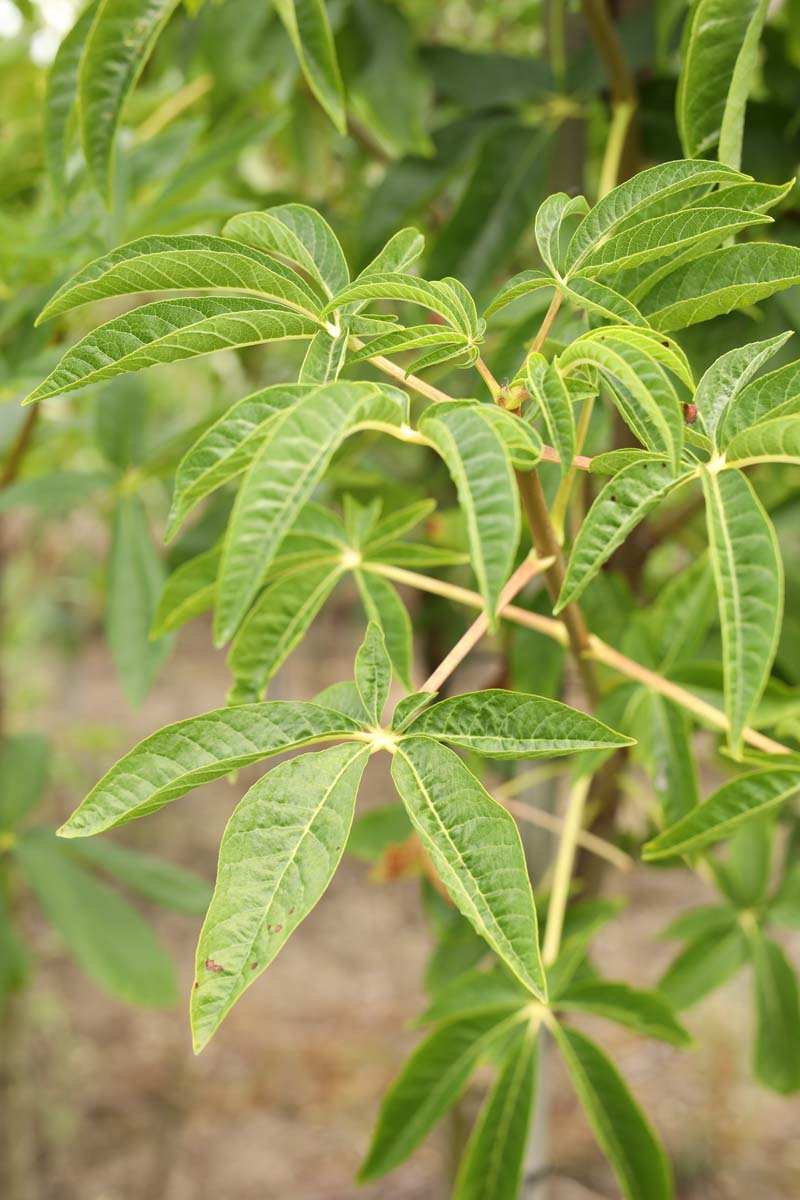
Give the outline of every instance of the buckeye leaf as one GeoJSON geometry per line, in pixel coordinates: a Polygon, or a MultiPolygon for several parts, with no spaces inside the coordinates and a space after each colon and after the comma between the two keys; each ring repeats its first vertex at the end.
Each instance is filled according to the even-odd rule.
{"type": "Polygon", "coordinates": [[[643,858],[648,861],[694,852],[728,835],[745,822],[760,817],[779,806],[800,789],[800,766],[774,767],[739,776],[727,782],[705,801],[643,847],[643,858]]]}
{"type": "Polygon", "coordinates": [[[156,811],[194,788],[273,755],[312,742],[343,739],[360,730],[362,725],[341,713],[313,703],[272,701],[216,710],[166,726],[137,745],[106,773],[58,832],[65,837],[90,836],[156,811]]]}
{"type": "Polygon", "coordinates": [[[729,723],[729,740],[734,753],[739,753],[743,732],[759,700],[768,679],[779,638],[783,605],[783,569],[774,528],[746,477],[738,471],[711,472],[702,467],[701,474],[706,502],[706,514],[711,558],[717,590],[722,634],[725,710],[729,723]]]}
{"type": "Polygon", "coordinates": [[[588,750],[614,748],[632,744],[632,740],[612,730],[594,718],[562,703],[543,697],[499,689],[488,689],[445,699],[431,706],[415,719],[408,730],[410,736],[424,735],[471,751],[483,757],[498,759],[515,759],[559,756],[588,750]]]}
{"type": "Polygon", "coordinates": [[[318,330],[318,324],[311,318],[259,299],[229,296],[221,298],[202,297],[163,300],[144,305],[97,328],[68,350],[54,370],[25,400],[26,404],[122,374],[218,351],[275,340],[309,338],[318,330]]]}
{"type": "Polygon", "coordinates": [[[392,759],[392,777],[415,828],[453,902],[522,983],[539,998],[546,996],[546,984],[539,951],[536,913],[519,833],[511,815],[492,799],[455,753],[428,737],[408,736],[402,738],[392,759]]]}
{"type": "Polygon", "coordinates": [[[192,993],[191,1014],[195,1052],[201,1051],[244,990],[262,973],[324,893],[340,861],[350,831],[357,792],[370,749],[362,744],[336,747],[297,757],[276,767],[248,791],[232,814],[221,843],[216,887],[198,942],[195,986],[192,993]]]}
{"type": "Polygon", "coordinates": [[[597,1045],[576,1030],[557,1025],[553,1033],[558,1049],[565,1062],[574,1087],[598,1141],[614,1170],[623,1195],[628,1200],[671,1200],[673,1193],[671,1173],[667,1157],[650,1124],[615,1067],[597,1045]]]}

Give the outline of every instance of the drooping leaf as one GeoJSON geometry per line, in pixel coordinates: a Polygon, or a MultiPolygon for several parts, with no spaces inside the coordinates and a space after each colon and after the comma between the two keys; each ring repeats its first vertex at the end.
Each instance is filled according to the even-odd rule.
{"type": "Polygon", "coordinates": [[[768,7],[768,0],[738,0],[733,4],[726,0],[695,0],[685,27],[682,49],[682,62],[676,101],[676,117],[684,150],[688,157],[700,157],[718,145],[720,162],[739,169],[745,109],[757,63],[758,44],[768,7]]]}
{"type": "Polygon", "coordinates": [[[69,852],[137,892],[153,903],[177,912],[201,916],[205,914],[212,895],[211,884],[195,873],[184,869],[162,859],[145,854],[105,838],[90,841],[76,840],[70,844],[69,852]]]}
{"type": "Polygon", "coordinates": [[[389,1090],[384,1100],[368,1153],[359,1173],[359,1181],[368,1182],[380,1177],[404,1161],[457,1100],[476,1068],[508,1026],[503,1020],[508,1015],[501,1010],[447,1022],[420,1043],[389,1090]]]}
{"type": "Polygon", "coordinates": [[[792,1094],[800,1090],[800,999],[795,971],[781,947],[771,939],[763,936],[759,931],[754,931],[751,938],[753,957],[757,1022],[754,1052],[754,1072],[757,1078],[769,1088],[783,1094],[792,1094]]]}
{"type": "Polygon", "coordinates": [[[693,852],[726,836],[744,822],[760,817],[778,806],[800,789],[800,767],[796,766],[774,767],[739,776],[727,782],[708,799],[654,839],[646,844],[642,856],[649,861],[693,852]]]}
{"type": "Polygon", "coordinates": [[[278,753],[314,742],[347,738],[362,726],[340,712],[312,703],[273,701],[216,710],[169,725],[146,738],[114,765],[92,790],[58,833],[65,837],[90,836],[156,811],[194,788],[278,753]]]}
{"type": "Polygon", "coordinates": [[[500,689],[488,689],[447,698],[429,707],[414,720],[407,732],[413,736],[425,735],[471,751],[485,757],[499,759],[521,759],[558,756],[588,750],[631,745],[631,739],[615,732],[594,718],[560,702],[542,697],[500,689]]]}
{"type": "Polygon", "coordinates": [[[51,746],[47,735],[36,732],[5,736],[0,743],[0,830],[11,831],[31,813],[42,797],[50,768],[51,746]]]}
{"type": "Polygon", "coordinates": [[[764,341],[752,343],[725,353],[711,365],[699,381],[694,398],[702,428],[718,444],[718,431],[725,421],[729,409],[736,404],[737,397],[763,365],[781,348],[792,334],[788,332],[764,341]]]}
{"type": "Polygon", "coordinates": [[[154,642],[150,635],[156,608],[165,577],[163,564],[154,547],[145,511],[138,496],[123,496],[118,503],[113,517],[109,563],[105,623],[107,640],[123,690],[130,704],[136,706],[141,704],[172,651],[172,639],[167,635],[154,642]]]}
{"type": "Polygon", "coordinates": [[[598,1141],[614,1170],[625,1200],[671,1200],[673,1193],[670,1165],[663,1149],[645,1116],[613,1064],[595,1044],[576,1030],[558,1025],[553,1030],[556,1043],[566,1065],[576,1091],[598,1141]]]}
{"type": "Polygon", "coordinates": [[[563,585],[554,611],[558,612],[579,597],[617,547],[623,543],[631,531],[662,501],[691,477],[691,470],[674,475],[666,462],[635,462],[619,471],[605,486],[597,497],[583,522],[573,545],[563,585]]]}
{"type": "Polygon", "coordinates": [[[357,792],[370,748],[359,743],[306,754],[277,766],[246,793],[231,817],[221,843],[216,888],[199,938],[191,1012],[195,1052],[201,1051],[244,990],[262,973],[324,893],[341,858],[350,831],[357,792]]]}
{"type": "Polygon", "coordinates": [[[323,0],[274,0],[275,8],[287,30],[308,85],[340,134],[345,135],[347,127],[344,91],[338,64],[334,42],[323,0]]]}
{"type": "Polygon", "coordinates": [[[541,998],[547,992],[539,951],[536,914],[518,831],[511,815],[489,796],[478,781],[455,754],[429,737],[405,736],[392,759],[392,776],[413,824],[440,877],[457,907],[526,987],[541,998]]]}
{"type": "Polygon", "coordinates": [[[229,697],[229,703],[248,703],[258,699],[275,673],[304,637],[310,625],[342,577],[343,572],[340,562],[335,560],[304,570],[297,570],[278,579],[266,588],[246,617],[233,641],[227,664],[235,678],[229,697]]]}
{"type": "Polygon", "coordinates": [[[779,637],[783,605],[783,569],[775,532],[748,479],[738,471],[713,472],[701,468],[711,559],[717,588],[722,633],[726,715],[730,724],[729,739],[735,754],[739,752],[742,734],[761,696],[770,672],[779,637]]]}
{"type": "Polygon", "coordinates": [[[640,309],[654,328],[661,330],[680,329],[755,303],[800,281],[800,248],[761,242],[751,242],[724,247],[705,254],[685,267],[681,265],[658,281],[639,302],[640,309]]]}
{"type": "Polygon", "coordinates": [[[387,700],[391,679],[391,665],[381,628],[377,623],[370,621],[363,641],[357,653],[355,663],[355,681],[365,709],[374,725],[380,725],[381,716],[387,700]]]}
{"type": "Polygon", "coordinates": [[[373,384],[337,381],[308,391],[296,405],[275,418],[240,487],[227,529],[219,578],[215,628],[217,645],[226,642],[236,631],[286,533],[324,473],[336,449],[348,435],[368,426],[399,427],[405,421],[407,400],[401,392],[373,384]]]}
{"type": "Polygon", "coordinates": [[[480,591],[491,618],[495,612],[499,595],[512,570],[520,534],[519,500],[510,459],[504,443],[491,423],[483,418],[479,406],[438,405],[427,411],[420,425],[421,430],[442,457],[455,483],[466,520],[474,569],[480,591]]]}
{"type": "Polygon", "coordinates": [[[633,989],[626,984],[602,979],[573,980],[558,996],[557,1009],[569,1012],[584,1012],[601,1016],[630,1028],[642,1036],[655,1038],[684,1048],[692,1042],[688,1033],[676,1018],[669,1004],[658,992],[633,989]]]}
{"type": "Polygon", "coordinates": [[[102,885],[73,861],[53,835],[41,829],[29,832],[17,845],[14,855],[28,883],[49,920],[89,977],[123,1000],[148,1007],[159,1007],[173,1004],[177,998],[176,980],[171,960],[138,913],[112,890],[102,885]]]}
{"type": "Polygon", "coordinates": [[[524,1167],[536,1085],[537,1057],[537,1031],[528,1028],[512,1039],[505,1051],[504,1059],[497,1078],[485,1101],[461,1161],[454,1190],[454,1200],[517,1200],[524,1167]]]}
{"type": "Polygon", "coordinates": [[[125,101],[141,73],[158,37],[177,5],[178,0],[102,0],[88,33],[79,67],[79,106],[84,154],[88,170],[99,192],[107,200],[110,194],[114,140],[125,101]]]}
{"type": "Polygon", "coordinates": [[[141,293],[179,290],[225,292],[246,292],[292,309],[309,318],[316,316],[324,302],[325,293],[321,283],[317,292],[295,271],[256,248],[224,238],[192,234],[147,236],[128,243],[93,261],[63,284],[48,302],[37,320],[41,323],[81,305],[109,297],[141,293]]]}
{"type": "Polygon", "coordinates": [[[309,318],[267,302],[236,297],[216,298],[199,298],[156,301],[110,321],[94,330],[66,352],[58,366],[25,400],[30,403],[128,372],[232,348],[256,344],[265,341],[312,337],[319,325],[309,318]]]}
{"type": "Polygon", "coordinates": [[[79,16],[72,28],[62,41],[48,73],[45,106],[45,146],[48,171],[56,198],[60,202],[64,192],[67,154],[67,143],[71,118],[77,102],[79,68],[85,42],[96,13],[100,0],[92,0],[79,16]]]}

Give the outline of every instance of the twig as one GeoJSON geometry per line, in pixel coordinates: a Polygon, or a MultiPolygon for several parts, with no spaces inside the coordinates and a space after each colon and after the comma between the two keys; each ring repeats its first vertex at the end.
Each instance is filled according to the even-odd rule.
{"type": "Polygon", "coordinates": [[[545,967],[551,966],[558,956],[576,851],[582,824],[584,809],[592,777],[587,774],[576,781],[570,789],[567,810],[555,865],[544,940],[542,948],[542,956],[545,967]]]}
{"type": "MultiPolygon", "coordinates": [[[[564,820],[539,808],[505,797],[499,792],[494,792],[494,797],[518,819],[535,825],[555,835],[563,834],[565,826],[564,820]]],[[[577,836],[577,844],[623,871],[628,871],[633,867],[634,861],[630,856],[611,843],[587,830],[579,829],[577,836]]]]}

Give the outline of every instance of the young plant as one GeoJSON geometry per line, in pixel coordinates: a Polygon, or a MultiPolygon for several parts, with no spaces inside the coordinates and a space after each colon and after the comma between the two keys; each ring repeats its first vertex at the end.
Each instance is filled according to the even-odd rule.
{"type": "Polygon", "coordinates": [[[220,237],[167,235],[139,238],[89,264],[54,293],[41,319],[111,296],[182,291],[113,318],[78,341],[28,398],[36,402],[144,367],[269,341],[304,339],[308,348],[296,383],[271,385],[241,400],[199,436],[178,466],[168,537],[200,501],[231,480],[239,485],[223,539],[168,579],[157,612],[160,632],[213,605],[216,642],[231,645],[234,704],[155,732],[110,769],[60,831],[63,837],[84,838],[152,813],[199,785],[280,753],[330,741],[335,745],[283,761],[246,793],[223,836],[216,889],[200,938],[191,1008],[195,1045],[200,1050],[324,892],[347,845],[361,774],[371,754],[384,750],[425,870],[462,916],[468,950],[425,1016],[435,1026],[388,1095],[362,1175],[373,1179],[401,1162],[458,1096],[479,1063],[491,1060],[498,1072],[458,1173],[457,1197],[517,1195],[533,1103],[540,1030],[549,1030],[625,1196],[649,1200],[673,1194],[669,1166],[659,1142],[605,1053],[568,1023],[571,1012],[590,1011],[681,1046],[689,1040],[670,1007],[705,993],[749,955],[757,965],[758,1075],[784,1092],[800,1088],[800,1066],[779,1048],[800,1033],[795,974],[762,925],[793,901],[794,862],[766,900],[771,824],[800,786],[800,755],[768,735],[794,701],[763,703],[781,629],[784,577],[775,532],[748,472],[762,462],[800,463],[800,363],[760,373],[788,341],[785,334],[729,350],[697,380],[673,332],[762,299],[800,280],[800,249],[766,242],[732,242],[733,233],[763,226],[786,188],[758,183],[731,166],[695,158],[644,170],[590,206],[583,198],[549,197],[536,215],[535,234],[544,269],[524,272],[504,285],[481,318],[471,293],[455,278],[428,280],[409,273],[423,238],[402,229],[355,279],[331,227],[309,207],[289,203],[231,218],[220,237]],[[693,941],[658,993],[601,978],[586,956],[592,934],[614,911],[568,901],[586,809],[622,769],[626,746],[649,768],[655,794],[642,856],[714,874],[728,900],[709,922],[687,920],[693,941]],[[439,456],[453,480],[464,521],[476,593],[410,569],[454,561],[402,538],[426,512],[425,505],[391,511],[346,500],[343,519],[313,498],[345,440],[362,432],[439,456]],[[708,551],[668,583],[643,622],[629,600],[626,654],[598,636],[581,609],[609,559],[644,519],[690,489],[705,511],[708,551]],[[478,759],[518,760],[576,754],[551,882],[541,950],[533,895],[515,823],[457,753],[478,759]],[[594,717],[550,698],[500,688],[436,700],[436,694],[481,636],[504,622],[531,628],[573,651],[594,717]],[[352,682],[334,686],[311,703],[258,699],[345,571],[355,575],[369,621],[352,682]],[[392,580],[483,610],[440,667],[414,691],[410,624],[392,580]],[[538,334],[507,383],[499,384],[483,355],[489,317],[545,288],[550,301],[538,334]],[[709,800],[699,802],[692,735],[696,723],[723,733],[733,775],[709,800]],[[584,444],[597,400],[610,404],[638,444],[586,458],[584,444]],[[719,669],[702,688],[682,684],[680,671],[715,622],[722,638],[719,669]],[[449,359],[478,372],[479,399],[456,399],[418,375],[449,359]],[[511,603],[537,574],[547,582],[553,616],[511,603]],[[576,473],[607,479],[576,527],[576,473]],[[724,966],[697,949],[709,930],[725,929],[733,946],[724,966]],[[373,305],[421,306],[425,324],[406,324],[373,305]],[[407,693],[384,721],[392,669],[407,693]],[[392,383],[340,378],[365,363],[392,383]],[[731,836],[732,863],[718,863],[707,848],[731,836]],[[524,515],[533,549],[520,550],[524,515]],[[410,369],[395,359],[415,350],[410,369]]]}

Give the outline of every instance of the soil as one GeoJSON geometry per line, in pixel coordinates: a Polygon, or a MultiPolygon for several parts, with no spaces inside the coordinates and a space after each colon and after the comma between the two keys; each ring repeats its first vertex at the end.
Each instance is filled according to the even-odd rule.
{"type": "MultiPolygon", "coordinates": [[[[421,973],[430,946],[413,880],[374,885],[364,865],[346,860],[327,894],[262,979],[243,997],[204,1054],[192,1055],[185,1004],[173,1012],[148,1012],[125,1008],[88,982],[31,912],[26,916],[42,965],[24,999],[22,1025],[24,1070],[19,1101],[26,1106],[34,1153],[29,1200],[416,1200],[447,1200],[455,1123],[446,1121],[405,1166],[380,1183],[363,1189],[353,1182],[384,1090],[416,1040],[408,1024],[422,1004],[421,973]]],[[[681,1200],[792,1200],[800,1194],[800,1102],[773,1096],[750,1081],[751,983],[746,973],[686,1017],[698,1046],[688,1052],[640,1039],[606,1023],[590,1023],[638,1095],[672,1154],[681,1200]]],[[[99,639],[55,684],[45,718],[69,767],[70,781],[54,798],[55,817],[65,816],[88,785],[127,747],[165,722],[221,705],[228,681],[223,658],[211,651],[208,630],[201,623],[182,634],[173,662],[140,713],[130,715],[99,639]]],[[[596,958],[609,976],[643,984],[656,981],[673,949],[656,934],[681,909],[708,898],[700,884],[673,872],[635,872],[608,880],[607,892],[628,898],[627,912],[598,941],[596,958]]],[[[255,769],[198,791],[126,830],[120,841],[166,856],[213,879],[218,842],[231,808],[257,773],[255,769]]],[[[552,1175],[527,1193],[536,1200],[586,1200],[619,1194],[557,1063],[548,1061],[547,1073],[553,1099],[550,1124],[552,1175]]],[[[308,698],[326,684],[348,676],[357,635],[341,607],[315,628],[308,643],[275,684],[273,695],[308,698]]],[[[157,929],[179,965],[183,993],[188,995],[198,921],[151,910],[157,929]]],[[[386,802],[390,786],[382,762],[371,763],[364,795],[366,804],[386,802]]]]}

